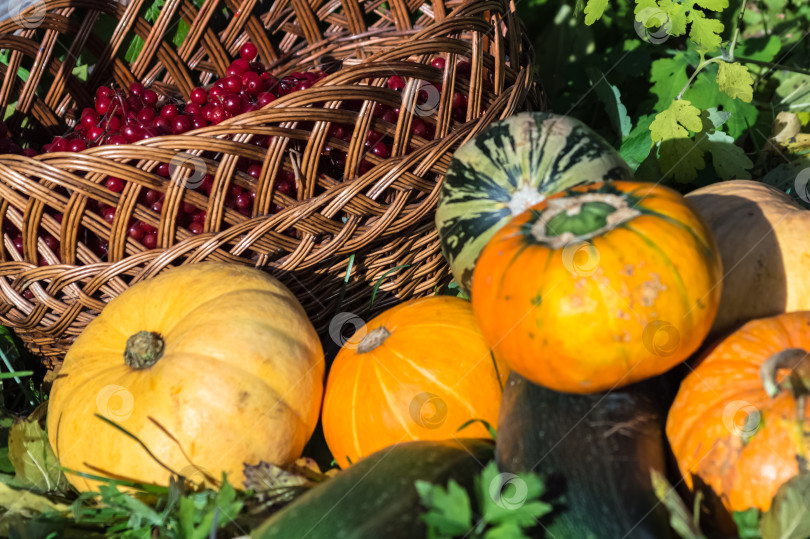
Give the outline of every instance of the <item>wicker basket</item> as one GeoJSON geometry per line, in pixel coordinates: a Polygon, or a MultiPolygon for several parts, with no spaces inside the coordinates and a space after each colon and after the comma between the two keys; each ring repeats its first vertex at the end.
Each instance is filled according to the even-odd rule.
{"type": "Polygon", "coordinates": [[[327,331],[338,310],[370,317],[369,297],[379,280],[375,310],[402,299],[429,294],[449,281],[449,272],[441,256],[433,220],[438,187],[454,150],[493,121],[527,108],[544,108],[532,81],[532,54],[510,2],[499,0],[281,0],[275,1],[167,0],[153,24],[143,17],[153,0],[9,0],[36,4],[0,23],[1,76],[0,104],[15,111],[6,121],[12,137],[37,146],[73,128],[83,107],[92,106],[95,88],[106,83],[125,88],[137,79],[167,98],[188,98],[192,89],[221,77],[247,40],[258,46],[259,59],[277,76],[313,68],[328,59],[338,66],[311,88],[284,96],[265,107],[183,135],[155,137],[129,145],[92,147],[80,153],[49,153],[36,156],[0,155],[0,219],[4,223],[0,267],[0,323],[13,328],[33,352],[55,361],[107,302],[133,284],[172,266],[208,260],[228,261],[268,269],[294,291],[320,331],[327,331]],[[158,229],[157,247],[149,250],[126,235],[130,219],[145,221],[158,229]],[[175,218],[183,202],[207,211],[203,234],[194,235],[175,218]],[[225,206],[225,194],[232,184],[256,194],[249,216],[225,206]],[[393,138],[390,158],[367,155],[363,145],[369,128],[393,138]],[[320,166],[325,144],[347,152],[341,178],[325,174],[320,166]],[[280,170],[296,173],[297,197],[285,197],[272,189],[280,170]],[[161,214],[153,212],[138,199],[146,188],[166,193],[161,214]],[[468,96],[467,119],[452,118],[450,106],[454,90],[468,96]],[[432,140],[411,135],[410,125],[416,115],[436,129],[432,140]],[[373,114],[376,103],[401,107],[397,123],[388,123],[373,114]],[[430,111],[417,98],[424,82],[441,85],[430,111]],[[210,197],[185,187],[206,173],[215,175],[210,197]],[[86,244],[87,231],[108,241],[108,255],[100,256],[86,244]],[[72,73],[79,57],[95,62],[86,83],[72,73]],[[334,124],[353,126],[353,137],[347,142],[329,136],[334,124]],[[89,208],[100,203],[117,208],[112,224],[89,208]],[[124,53],[136,35],[144,41],[140,53],[127,64],[124,53]],[[106,189],[102,182],[111,175],[128,182],[119,194],[106,189]],[[395,73],[407,80],[405,89],[397,93],[386,86],[387,77],[395,73]],[[182,19],[189,30],[180,48],[173,44],[174,30],[182,19]],[[244,173],[244,158],[262,164],[258,180],[244,173]],[[471,73],[454,76],[457,59],[468,59],[471,73]],[[52,252],[41,237],[45,232],[59,240],[58,252],[52,252]],[[446,58],[448,69],[442,71],[429,64],[438,54],[446,58]],[[171,177],[163,178],[154,172],[161,163],[170,163],[171,177]],[[255,137],[271,137],[268,150],[253,144],[255,137]],[[23,255],[13,245],[14,231],[23,238],[23,255]]]}

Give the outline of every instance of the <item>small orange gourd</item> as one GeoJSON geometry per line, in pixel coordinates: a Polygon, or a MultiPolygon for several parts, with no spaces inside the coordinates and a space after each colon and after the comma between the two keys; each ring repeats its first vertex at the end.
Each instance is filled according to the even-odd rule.
{"type": "Polygon", "coordinates": [[[339,351],[328,375],[322,418],[325,439],[337,463],[343,468],[380,449],[404,441],[489,437],[486,428],[477,421],[459,432],[459,428],[471,419],[482,419],[494,426],[497,422],[503,385],[509,373],[502,363],[495,361],[476,324],[469,302],[450,296],[435,296],[406,302],[384,312],[359,329],[339,351]]]}

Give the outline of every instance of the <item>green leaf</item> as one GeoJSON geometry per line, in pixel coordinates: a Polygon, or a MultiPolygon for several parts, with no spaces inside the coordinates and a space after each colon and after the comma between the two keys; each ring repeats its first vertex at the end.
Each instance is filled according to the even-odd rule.
{"type": "Polygon", "coordinates": [[[695,0],[695,4],[700,7],[711,10],[716,11],[722,11],[728,8],[729,4],[728,0],[695,0]]]}
{"type": "Polygon", "coordinates": [[[692,41],[701,49],[708,53],[712,52],[718,48],[722,41],[720,34],[724,31],[724,25],[719,20],[707,18],[703,12],[699,10],[694,9],[689,12],[688,19],[691,24],[689,36],[692,41]]]}
{"type": "Polygon", "coordinates": [[[741,62],[743,58],[763,62],[770,62],[774,60],[782,47],[781,39],[776,35],[772,35],[767,37],[748,38],[738,42],[735,51],[735,57],[741,62]]]}
{"type": "Polygon", "coordinates": [[[608,0],[588,0],[584,10],[585,16],[585,25],[592,25],[597,20],[601,18],[608,5],[608,0]]]}
{"type": "Polygon", "coordinates": [[[733,98],[738,98],[745,102],[750,103],[753,97],[753,85],[754,81],[747,67],[739,63],[720,62],[716,80],[721,91],[733,98]]]}
{"type": "Polygon", "coordinates": [[[88,77],[88,65],[75,66],[71,73],[81,81],[86,82],[88,77]]]}
{"type": "Polygon", "coordinates": [[[591,68],[587,71],[597,95],[604,105],[612,126],[621,140],[629,134],[632,127],[632,122],[627,112],[626,107],[622,104],[620,92],[616,86],[609,83],[603,73],[591,68]]]}
{"type": "Polygon", "coordinates": [[[530,539],[530,536],[524,534],[522,528],[517,524],[513,522],[505,522],[487,530],[484,536],[484,539],[530,539]]]}
{"type": "Polygon", "coordinates": [[[679,139],[669,139],[660,143],[658,150],[658,155],[660,167],[665,177],[673,177],[678,183],[689,183],[697,179],[698,171],[705,169],[705,161],[703,157],[703,152],[695,142],[687,137],[679,139]]]}
{"type": "Polygon", "coordinates": [[[726,123],[731,115],[728,111],[720,111],[716,108],[710,108],[705,111],[708,115],[708,118],[712,125],[712,128],[719,129],[722,125],[726,123]]]}
{"type": "Polygon", "coordinates": [[[651,468],[650,473],[654,492],[659,501],[667,508],[670,516],[670,524],[677,534],[684,539],[705,539],[705,537],[695,522],[693,516],[675,490],[660,472],[651,468]]]}
{"type": "Polygon", "coordinates": [[[711,153],[714,168],[718,175],[723,180],[736,179],[751,179],[749,171],[755,165],[744,152],[742,148],[736,145],[733,138],[727,134],[721,131],[715,131],[700,139],[700,147],[706,152],[711,153]]]}
{"type": "Polygon", "coordinates": [[[653,84],[651,92],[658,97],[657,101],[654,106],[655,110],[660,111],[669,106],[672,102],[686,85],[688,80],[687,70],[688,64],[684,53],[679,53],[671,58],[665,58],[656,60],[652,63],[650,71],[650,80],[653,84]]]}
{"type": "Polygon", "coordinates": [[[466,492],[455,480],[451,479],[448,484],[447,489],[421,480],[416,481],[416,488],[422,503],[429,511],[421,516],[422,520],[427,523],[430,529],[441,534],[453,536],[467,534],[472,526],[472,510],[469,498],[466,492]]]}
{"type": "Polygon", "coordinates": [[[30,486],[42,491],[55,491],[67,488],[67,482],[61,470],[59,463],[50,446],[46,432],[40,425],[40,419],[44,419],[47,408],[47,402],[38,406],[36,410],[27,418],[15,422],[9,433],[8,446],[9,450],[8,457],[14,467],[16,482],[23,486],[30,486]]]}
{"type": "Polygon", "coordinates": [[[148,8],[143,18],[149,22],[155,22],[160,14],[161,8],[165,5],[165,0],[154,0],[153,4],[148,8]]]}
{"type": "Polygon", "coordinates": [[[552,506],[537,499],[545,493],[546,488],[543,479],[533,473],[527,473],[519,475],[511,474],[500,474],[494,461],[491,461],[476,479],[476,490],[483,520],[489,524],[496,525],[507,523],[515,523],[524,528],[533,527],[538,519],[552,510],[552,506]]]}
{"type": "Polygon", "coordinates": [[[145,44],[145,42],[140,36],[136,35],[132,39],[130,45],[125,54],[125,59],[128,63],[132,63],[136,60],[142,49],[145,44]]]}
{"type": "Polygon", "coordinates": [[[620,156],[627,162],[631,169],[636,170],[641,163],[647,158],[653,146],[650,129],[650,125],[655,118],[652,114],[640,116],[637,124],[629,134],[622,142],[620,149],[620,156]]]}
{"type": "Polygon", "coordinates": [[[750,127],[756,124],[759,112],[756,106],[731,97],[720,91],[716,81],[716,66],[709,66],[701,72],[684,95],[684,99],[691,101],[694,106],[704,110],[712,107],[719,108],[731,114],[728,120],[723,129],[736,140],[750,127]]]}
{"type": "Polygon", "coordinates": [[[737,526],[737,534],[740,539],[761,539],[761,534],[759,530],[759,526],[760,514],[759,510],[755,508],[751,508],[746,511],[737,511],[732,514],[732,518],[737,526]]]}
{"type": "Polygon", "coordinates": [[[760,529],[763,539],[805,539],[810,536],[810,518],[808,518],[808,507],[810,507],[810,473],[801,473],[789,480],[780,487],[775,495],[770,509],[764,513],[760,522],[760,529]]]}
{"type": "Polygon", "coordinates": [[[181,47],[184,41],[188,34],[190,27],[184,20],[180,19],[178,23],[177,29],[173,39],[173,43],[177,48],[181,47]]]}
{"type": "Polygon", "coordinates": [[[5,474],[14,474],[14,468],[8,456],[8,447],[0,447],[0,473],[5,474]]]}
{"type": "Polygon", "coordinates": [[[780,84],[775,90],[774,101],[778,110],[785,110],[806,109],[810,108],[810,75],[798,73],[791,73],[782,78],[780,84]]]}

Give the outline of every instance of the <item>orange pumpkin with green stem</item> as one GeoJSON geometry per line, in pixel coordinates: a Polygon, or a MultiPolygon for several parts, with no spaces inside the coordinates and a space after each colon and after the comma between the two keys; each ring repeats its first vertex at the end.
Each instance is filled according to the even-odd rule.
{"type": "Polygon", "coordinates": [[[405,302],[384,312],[359,329],[338,353],[329,373],[323,406],[322,421],[325,438],[332,455],[342,468],[378,450],[397,443],[414,440],[441,440],[455,437],[466,438],[490,437],[485,427],[476,422],[459,432],[459,428],[470,420],[481,419],[495,426],[498,418],[503,385],[509,373],[505,365],[494,359],[477,326],[469,302],[450,296],[436,296],[405,302]]]}
{"type": "MultiPolygon", "coordinates": [[[[203,479],[208,486],[220,480],[225,471],[231,484],[239,487],[244,479],[243,466],[264,461],[284,466],[298,458],[317,423],[323,388],[324,361],[320,341],[295,296],[276,279],[256,269],[216,263],[201,263],[173,269],[136,284],[110,302],[77,339],[67,354],[49,399],[48,438],[61,464],[70,470],[140,482],[167,485],[172,471],[203,479]],[[120,430],[96,417],[97,413],[110,419],[144,443],[152,454],[120,430]]],[[[67,478],[80,490],[91,490],[99,483],[71,473],[67,478]]]]}
{"type": "Polygon", "coordinates": [[[527,210],[498,231],[484,249],[475,267],[472,284],[472,302],[475,316],[488,343],[512,370],[533,382],[561,392],[591,393],[625,385],[665,372],[691,355],[706,337],[718,309],[722,274],[719,254],[708,228],[679,193],[661,186],[635,182],[607,182],[568,189],[527,210]]]}
{"type": "Polygon", "coordinates": [[[668,416],[666,430],[671,447],[687,486],[693,487],[694,477],[698,477],[716,493],[729,511],[743,511],[752,507],[767,511],[779,486],[800,472],[799,461],[809,461],[806,399],[810,385],[810,311],[801,311],[750,321],[705,354],[694,369],[683,381],[668,416]]]}

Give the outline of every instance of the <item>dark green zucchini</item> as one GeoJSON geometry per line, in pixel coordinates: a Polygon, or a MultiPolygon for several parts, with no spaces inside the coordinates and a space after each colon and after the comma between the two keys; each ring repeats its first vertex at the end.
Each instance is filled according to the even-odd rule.
{"type": "Polygon", "coordinates": [[[460,441],[403,443],[377,452],[363,459],[323,484],[314,488],[271,517],[250,535],[255,539],[276,538],[286,539],[351,538],[397,539],[426,537],[427,529],[419,517],[424,511],[414,484],[421,479],[445,486],[451,477],[472,493],[473,479],[493,457],[494,446],[490,441],[469,439],[460,441]]]}
{"type": "MultiPolygon", "coordinates": [[[[577,395],[559,393],[534,384],[512,372],[505,387],[498,425],[496,459],[501,472],[516,473],[532,471],[545,475],[550,496],[558,496],[554,511],[543,523],[547,537],[586,539],[667,539],[675,536],[668,523],[668,514],[663,505],[659,504],[651,486],[650,467],[665,474],[664,429],[668,396],[659,379],[650,380],[605,394],[577,395]]],[[[537,537],[542,537],[542,528],[538,527],[537,537]]]]}

